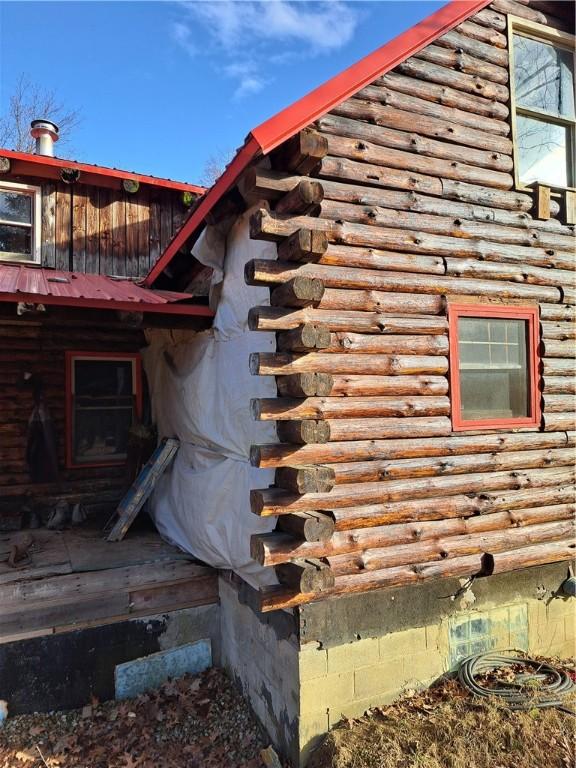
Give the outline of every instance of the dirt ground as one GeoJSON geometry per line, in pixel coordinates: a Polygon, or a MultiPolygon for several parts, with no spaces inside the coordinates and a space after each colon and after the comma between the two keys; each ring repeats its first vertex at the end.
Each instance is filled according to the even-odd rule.
{"type": "Polygon", "coordinates": [[[474,699],[455,680],[448,680],[421,694],[414,694],[390,706],[376,709],[359,720],[343,722],[329,734],[314,755],[308,768],[573,768],[576,764],[575,737],[576,717],[556,709],[535,709],[528,711],[512,711],[493,699],[474,699]]]}
{"type": "Polygon", "coordinates": [[[124,702],[93,703],[82,710],[10,717],[0,729],[0,768],[261,768],[260,751],[269,744],[244,700],[221,670],[212,669],[196,677],[183,678],[165,684],[158,690],[124,702]]]}

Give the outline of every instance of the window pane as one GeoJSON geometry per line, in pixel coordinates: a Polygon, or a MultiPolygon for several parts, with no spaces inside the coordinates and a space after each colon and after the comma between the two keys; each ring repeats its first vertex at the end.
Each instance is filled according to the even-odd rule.
{"type": "Polygon", "coordinates": [[[74,360],[75,382],[75,396],[90,398],[106,398],[130,395],[133,393],[132,370],[133,365],[131,360],[87,360],[74,360]]]}
{"type": "Polygon", "coordinates": [[[135,407],[133,372],[133,362],[129,360],[121,360],[75,359],[74,364],[74,399],[73,450],[75,463],[104,462],[125,459],[129,428],[134,421],[135,407]]]}
{"type": "Polygon", "coordinates": [[[574,64],[571,52],[546,42],[533,40],[519,35],[514,35],[514,68],[516,95],[516,101],[518,105],[570,118],[574,116],[574,64]]]}
{"type": "Polygon", "coordinates": [[[461,415],[464,420],[481,420],[503,418],[517,418],[529,416],[529,372],[527,362],[527,343],[528,323],[523,320],[511,320],[496,318],[475,318],[461,317],[458,322],[459,334],[459,354],[461,398],[461,415]],[[476,335],[480,336],[479,329],[482,324],[490,342],[478,342],[467,340],[463,336],[470,337],[470,329],[474,327],[476,335]]]}
{"type": "Polygon", "coordinates": [[[31,229],[23,227],[4,224],[0,224],[0,252],[14,254],[18,254],[28,259],[32,259],[32,246],[31,229]]]}
{"type": "Polygon", "coordinates": [[[568,171],[568,129],[564,126],[548,123],[521,115],[517,115],[517,136],[519,167],[519,178],[521,183],[526,184],[538,181],[561,187],[569,186],[568,171]]]}
{"type": "Polygon", "coordinates": [[[119,460],[126,457],[128,433],[133,420],[133,407],[111,409],[101,408],[82,409],[75,407],[73,437],[74,460],[78,463],[89,463],[99,461],[119,460]]]}
{"type": "Polygon", "coordinates": [[[23,193],[11,192],[0,190],[0,219],[7,221],[32,224],[32,209],[31,207],[32,199],[31,195],[23,193]]]}

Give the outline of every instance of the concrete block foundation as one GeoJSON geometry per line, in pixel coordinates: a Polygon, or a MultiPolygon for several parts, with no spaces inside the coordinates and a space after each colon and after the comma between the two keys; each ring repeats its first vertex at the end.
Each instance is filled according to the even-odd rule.
{"type": "Polygon", "coordinates": [[[361,716],[368,708],[392,702],[407,690],[425,687],[458,664],[459,660],[472,653],[513,648],[547,656],[573,657],[575,650],[575,600],[559,595],[558,590],[568,571],[563,563],[480,579],[467,586],[454,579],[407,588],[347,596],[307,605],[295,611],[260,614],[253,608],[250,590],[229,579],[220,578],[222,663],[241,687],[276,748],[291,759],[293,765],[302,768],[322,736],[341,719],[361,716]]]}

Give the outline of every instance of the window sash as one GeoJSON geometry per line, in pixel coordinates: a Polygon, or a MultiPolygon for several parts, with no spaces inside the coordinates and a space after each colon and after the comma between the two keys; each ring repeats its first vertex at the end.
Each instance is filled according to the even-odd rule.
{"type": "MultiPolygon", "coordinates": [[[[530,186],[520,181],[520,149],[518,143],[518,132],[516,124],[516,116],[520,115],[547,123],[567,127],[567,135],[566,158],[568,178],[568,183],[567,187],[550,184],[543,180],[542,183],[553,188],[562,189],[575,189],[576,179],[576,112],[573,118],[548,112],[537,108],[521,106],[517,101],[515,83],[514,46],[514,36],[518,35],[568,51],[574,56],[576,37],[567,33],[527,20],[509,15],[508,36],[509,62],[509,83],[510,89],[514,163],[514,168],[516,187],[523,190],[530,189],[530,186]]],[[[576,65],[573,70],[576,83],[576,65]]]]}
{"type": "Polygon", "coordinates": [[[0,180],[0,191],[13,192],[20,194],[25,194],[31,197],[31,222],[16,222],[0,218],[0,225],[20,228],[31,232],[31,252],[28,254],[0,250],[0,262],[5,261],[12,261],[20,263],[40,263],[41,259],[41,197],[42,191],[40,187],[0,180]]]}
{"type": "Polygon", "coordinates": [[[503,429],[523,426],[538,428],[540,421],[540,411],[538,381],[539,360],[538,353],[538,311],[537,307],[479,305],[471,304],[450,304],[448,309],[449,325],[449,342],[450,352],[449,367],[452,421],[453,431],[462,431],[480,429],[503,429]],[[481,368],[475,364],[463,368],[460,360],[459,339],[459,320],[462,318],[518,320],[527,322],[526,347],[526,364],[517,368],[504,364],[488,369],[481,368]],[[479,370],[508,372],[512,374],[514,370],[524,369],[526,373],[528,416],[493,416],[473,418],[463,416],[461,389],[461,371],[469,371],[474,368],[479,370]]]}

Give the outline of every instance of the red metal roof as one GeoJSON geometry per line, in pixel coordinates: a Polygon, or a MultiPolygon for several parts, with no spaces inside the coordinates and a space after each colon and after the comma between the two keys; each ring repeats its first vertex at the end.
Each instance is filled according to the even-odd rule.
{"type": "Polygon", "coordinates": [[[144,280],[144,284],[152,285],[180,249],[204,222],[205,217],[222,196],[229,190],[249,163],[260,154],[266,154],[357,92],[371,82],[423,48],[460,23],[489,4],[491,0],[452,0],[434,13],[309,93],[252,130],[226,170],[191,213],[144,280]]]}
{"type": "Polygon", "coordinates": [[[103,275],[59,271],[24,265],[0,264],[0,302],[24,302],[99,309],[150,312],[169,314],[213,316],[211,310],[203,305],[182,303],[195,298],[190,294],[156,290],[145,288],[128,279],[120,280],[103,275]]]}
{"type": "Polygon", "coordinates": [[[11,173],[18,175],[34,175],[49,178],[59,178],[61,169],[79,170],[81,174],[80,182],[105,186],[120,186],[121,181],[126,180],[138,181],[140,183],[180,191],[186,191],[199,195],[206,193],[206,188],[196,185],[164,178],[96,165],[58,158],[0,148],[0,156],[11,160],[11,173]]]}

